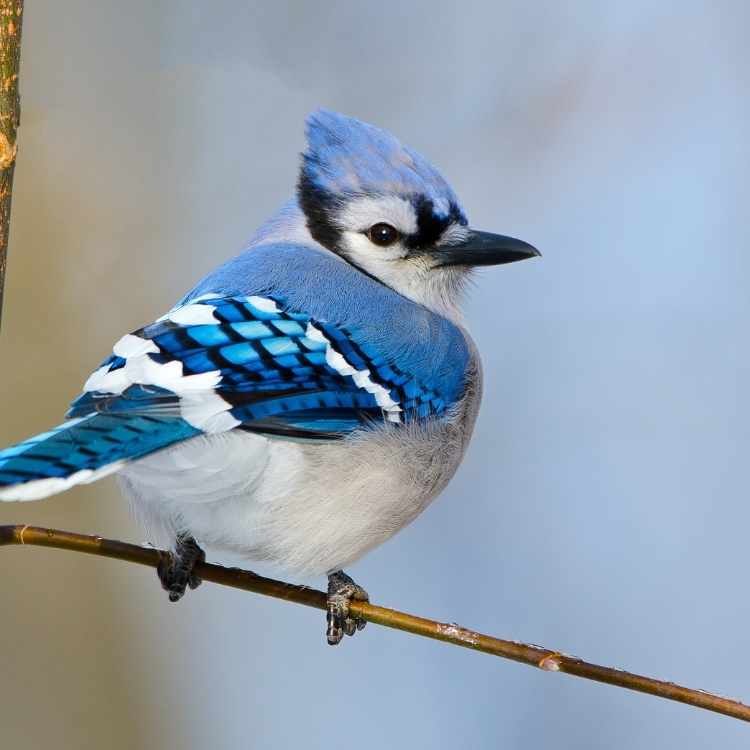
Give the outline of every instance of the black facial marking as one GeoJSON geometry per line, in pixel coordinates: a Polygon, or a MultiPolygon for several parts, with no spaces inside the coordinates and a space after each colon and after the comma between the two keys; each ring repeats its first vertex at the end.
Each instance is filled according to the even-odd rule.
{"type": "Polygon", "coordinates": [[[309,175],[304,163],[300,173],[297,189],[299,203],[306,217],[308,229],[315,240],[326,248],[335,252],[340,252],[341,231],[331,220],[338,207],[338,201],[332,194],[315,183],[309,175]]]}
{"type": "Polygon", "coordinates": [[[303,163],[297,187],[298,202],[305,215],[308,228],[312,236],[319,244],[337,254],[356,268],[362,273],[380,284],[384,283],[353,261],[342,245],[343,232],[331,219],[341,207],[341,200],[317,184],[309,175],[305,167],[307,161],[310,157],[303,155],[303,163]]]}
{"type": "Polygon", "coordinates": [[[433,201],[420,194],[412,199],[417,218],[417,232],[405,238],[404,244],[411,250],[419,251],[434,247],[447,227],[454,223],[466,226],[468,222],[457,204],[450,202],[449,214],[435,214],[433,201]]]}

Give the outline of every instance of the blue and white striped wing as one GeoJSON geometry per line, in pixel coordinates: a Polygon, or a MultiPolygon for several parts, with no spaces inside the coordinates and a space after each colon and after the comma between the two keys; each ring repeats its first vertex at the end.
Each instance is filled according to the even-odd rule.
{"type": "Polygon", "coordinates": [[[114,353],[87,381],[84,394],[73,404],[69,416],[83,416],[93,412],[178,417],[202,432],[217,432],[237,427],[295,438],[335,439],[373,421],[404,422],[444,413],[447,400],[413,375],[399,368],[398,362],[345,328],[313,319],[303,312],[286,309],[282,301],[268,297],[202,297],[176,309],[146,328],[124,337],[114,346],[114,353]]]}
{"type": "Polygon", "coordinates": [[[72,404],[67,422],[53,430],[0,451],[0,500],[33,500],[115,472],[127,463],[197,435],[239,428],[296,439],[334,440],[362,426],[382,421],[398,424],[445,413],[446,398],[359,334],[299,312],[287,309],[279,299],[252,296],[225,298],[201,298],[176,309],[146,328],[124,337],[114,346],[114,354],[86,381],[83,395],[72,404]]]}

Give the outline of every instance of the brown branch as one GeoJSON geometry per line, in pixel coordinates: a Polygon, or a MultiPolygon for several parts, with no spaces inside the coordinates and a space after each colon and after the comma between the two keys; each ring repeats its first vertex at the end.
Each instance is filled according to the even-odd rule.
{"type": "MultiPolygon", "coordinates": [[[[719,713],[745,721],[750,721],[750,707],[737,701],[656,679],[586,662],[581,659],[537,646],[499,639],[472,631],[457,625],[441,623],[368,603],[352,602],[351,609],[353,614],[370,622],[520,662],[551,672],[560,672],[649,694],[719,713]]],[[[118,559],[153,567],[157,567],[162,551],[92,536],[38,527],[17,525],[0,527],[0,545],[33,545],[64,549],[118,559]]],[[[196,573],[204,580],[324,610],[326,606],[326,596],[323,592],[262,577],[248,571],[205,563],[196,566],[196,573]]]]}
{"type": "Polygon", "coordinates": [[[0,0],[0,322],[2,318],[3,296],[11,210],[12,188],[17,148],[16,138],[20,120],[20,106],[18,80],[21,42],[23,0],[0,0]]]}

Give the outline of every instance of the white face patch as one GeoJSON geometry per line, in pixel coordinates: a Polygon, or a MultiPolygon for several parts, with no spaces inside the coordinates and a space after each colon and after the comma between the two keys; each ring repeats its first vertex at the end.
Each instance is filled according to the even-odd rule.
{"type": "Polygon", "coordinates": [[[365,196],[353,199],[341,210],[336,219],[336,223],[342,231],[342,242],[349,257],[360,267],[381,279],[381,266],[406,257],[408,250],[400,240],[389,246],[378,246],[369,239],[367,232],[375,224],[384,223],[393,227],[402,235],[412,235],[418,231],[417,216],[411,201],[396,195],[390,196],[365,196]]]}
{"type": "Polygon", "coordinates": [[[336,218],[336,222],[341,229],[346,232],[352,231],[361,233],[366,231],[375,224],[382,222],[392,225],[402,234],[408,235],[416,233],[418,228],[415,210],[411,202],[399,196],[365,196],[349,201],[336,218]]]}
{"type": "MultiPolygon", "coordinates": [[[[409,250],[400,241],[384,248],[374,245],[364,233],[344,230],[341,241],[344,257],[352,263],[402,295],[455,322],[462,324],[462,318],[459,308],[461,293],[471,272],[469,267],[435,268],[436,260],[428,253],[409,256],[409,250]]],[[[459,244],[466,235],[467,229],[455,224],[446,229],[439,242],[445,244],[459,244]]]]}
{"type": "MultiPolygon", "coordinates": [[[[348,201],[333,219],[341,232],[341,253],[344,258],[404,296],[456,322],[463,322],[459,310],[460,294],[470,270],[466,268],[438,269],[429,253],[414,254],[400,241],[388,246],[378,246],[367,237],[367,231],[374,225],[382,222],[392,226],[403,235],[415,235],[418,231],[417,213],[411,201],[398,195],[383,196],[361,196],[348,201]]],[[[465,240],[470,230],[456,222],[447,227],[436,244],[456,245],[465,240]]],[[[437,210],[450,208],[436,204],[437,210]]]]}

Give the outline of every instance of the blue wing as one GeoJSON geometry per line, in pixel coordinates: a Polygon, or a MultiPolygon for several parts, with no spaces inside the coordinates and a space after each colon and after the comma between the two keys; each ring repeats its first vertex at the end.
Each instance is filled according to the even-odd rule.
{"type": "Polygon", "coordinates": [[[384,421],[401,423],[443,414],[448,406],[446,396],[399,367],[397,360],[368,343],[354,331],[312,318],[303,312],[287,309],[281,299],[254,296],[197,299],[173,311],[162,319],[126,338],[115,347],[115,352],[89,380],[86,393],[73,403],[68,416],[78,417],[96,413],[180,416],[203,432],[234,427],[287,437],[329,440],[339,438],[364,425],[384,421]]]}
{"type": "MultiPolygon", "coordinates": [[[[200,434],[237,428],[295,439],[336,440],[363,426],[385,421],[397,425],[441,415],[460,397],[459,380],[441,364],[418,377],[411,371],[421,359],[400,347],[401,357],[385,350],[383,336],[376,344],[360,331],[318,320],[305,313],[288,309],[280,298],[254,296],[193,299],[151,325],[122,338],[114,347],[114,353],[87,381],[84,394],[73,403],[65,424],[0,452],[0,500],[38,499],[119,470],[125,463],[200,434]]],[[[428,351],[433,342],[416,339],[428,351]]]]}

